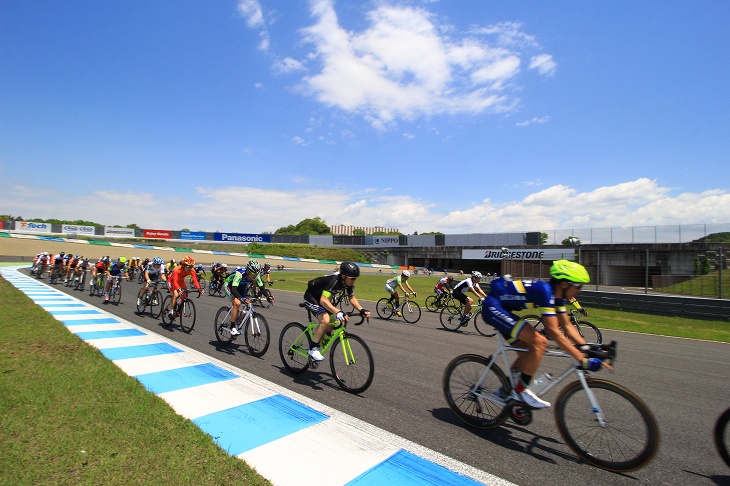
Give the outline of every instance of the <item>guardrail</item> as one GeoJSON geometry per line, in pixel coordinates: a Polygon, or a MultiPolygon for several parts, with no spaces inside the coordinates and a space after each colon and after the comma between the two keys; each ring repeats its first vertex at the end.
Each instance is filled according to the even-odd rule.
{"type": "Polygon", "coordinates": [[[704,298],[646,294],[623,293],[619,292],[596,291],[585,289],[580,293],[579,300],[582,306],[642,313],[715,320],[730,320],[730,301],[726,300],[704,298]]]}

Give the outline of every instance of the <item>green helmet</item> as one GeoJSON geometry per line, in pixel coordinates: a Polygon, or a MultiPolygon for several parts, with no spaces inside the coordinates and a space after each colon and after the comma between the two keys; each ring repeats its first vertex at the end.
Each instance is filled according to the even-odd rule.
{"type": "Polygon", "coordinates": [[[251,272],[257,274],[259,273],[261,268],[259,263],[255,260],[251,260],[247,263],[246,268],[246,270],[251,272]]]}
{"type": "Polygon", "coordinates": [[[567,260],[558,260],[553,262],[553,264],[550,269],[550,274],[554,279],[563,280],[579,283],[587,283],[590,281],[590,277],[585,267],[575,262],[567,260]]]}

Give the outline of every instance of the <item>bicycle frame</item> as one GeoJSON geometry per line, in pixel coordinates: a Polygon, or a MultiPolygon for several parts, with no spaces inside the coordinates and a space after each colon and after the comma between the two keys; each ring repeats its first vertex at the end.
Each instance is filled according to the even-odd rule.
{"type": "MultiPolygon", "coordinates": [[[[326,354],[330,347],[338,340],[342,342],[343,356],[347,364],[354,363],[355,359],[346,337],[345,326],[338,322],[338,324],[331,332],[331,336],[326,343],[320,345],[321,354],[326,354]]],[[[292,351],[304,357],[308,357],[308,353],[304,351],[297,345],[305,339],[307,339],[307,335],[308,333],[311,337],[320,323],[310,321],[304,331],[294,342],[291,347],[292,351]]]]}

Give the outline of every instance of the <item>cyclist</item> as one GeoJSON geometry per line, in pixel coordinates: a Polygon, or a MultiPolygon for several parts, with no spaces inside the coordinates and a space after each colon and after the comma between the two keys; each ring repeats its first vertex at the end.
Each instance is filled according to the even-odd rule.
{"type": "Polygon", "coordinates": [[[512,312],[534,306],[540,308],[545,328],[559,346],[580,363],[583,369],[594,371],[599,370],[603,362],[596,358],[586,358],[578,346],[585,346],[586,342],[570,322],[566,309],[568,301],[574,298],[584,284],[590,281],[589,273],[581,264],[566,260],[554,261],[550,269],[551,281],[513,280],[508,274],[492,280],[490,291],[482,310],[482,316],[485,321],[497,329],[511,345],[519,341],[519,345],[527,348],[527,352],[521,352],[511,366],[517,384],[510,398],[521,401],[533,408],[542,408],[551,407],[550,403],[539,398],[527,388],[539,366],[548,344],[547,338],[538,332],[523,319],[517,316],[512,312]],[[559,327],[563,328],[565,334],[559,331],[559,327]]]}
{"type": "Polygon", "coordinates": [[[437,295],[436,304],[440,304],[441,300],[448,294],[453,291],[453,277],[447,276],[440,279],[437,283],[434,289],[437,295]]]}
{"type": "Polygon", "coordinates": [[[72,278],[73,274],[75,273],[75,269],[79,261],[80,256],[77,254],[69,257],[66,267],[65,274],[65,283],[68,283],[69,279],[72,278]]]}
{"type": "Polygon", "coordinates": [[[66,261],[64,257],[65,257],[65,253],[63,251],[53,257],[53,267],[51,270],[49,277],[49,282],[51,279],[51,277],[56,271],[60,278],[62,271],[63,265],[66,261]]]}
{"type": "MultiPolygon", "coordinates": [[[[250,260],[245,267],[237,267],[225,280],[225,293],[232,302],[231,323],[235,323],[238,318],[238,312],[242,301],[250,305],[249,293],[254,285],[258,287],[266,297],[270,303],[275,299],[268,289],[266,289],[260,277],[261,266],[256,260],[250,260]]],[[[230,331],[233,336],[238,335],[239,331],[232,324],[230,331]]]]}
{"type": "Polygon", "coordinates": [[[96,280],[100,273],[101,276],[108,275],[108,271],[110,263],[110,260],[108,256],[103,256],[94,266],[92,269],[92,280],[90,284],[91,286],[96,280]]]}
{"type": "MultiPolygon", "coordinates": [[[[127,277],[127,271],[126,266],[127,260],[124,256],[120,256],[111,266],[109,269],[108,274],[113,277],[119,276],[123,277],[127,277]]],[[[105,302],[109,300],[109,291],[111,287],[113,279],[109,278],[106,285],[104,295],[104,300],[105,302]]]]}
{"type": "Polygon", "coordinates": [[[145,281],[138,295],[138,305],[141,306],[142,302],[141,300],[144,296],[151,282],[157,282],[161,280],[166,283],[167,279],[166,268],[164,264],[164,260],[160,257],[154,257],[151,263],[148,264],[144,269],[143,277],[145,281]]]}
{"type": "Polygon", "coordinates": [[[75,274],[79,276],[82,286],[84,283],[85,278],[84,276],[85,272],[89,269],[90,263],[89,259],[87,257],[81,256],[76,266],[75,270],[75,274]]]}
{"type": "Polygon", "coordinates": [[[271,271],[271,267],[270,263],[266,262],[265,263],[261,269],[260,273],[260,277],[263,279],[264,275],[266,277],[266,281],[269,286],[273,286],[273,281],[272,283],[270,275],[271,271]]]}
{"type": "MultiPolygon", "coordinates": [[[[395,310],[399,308],[399,299],[398,288],[400,288],[405,295],[407,292],[403,285],[404,283],[415,297],[416,293],[407,281],[410,276],[410,272],[407,270],[403,270],[401,274],[391,279],[387,280],[385,287],[386,291],[391,295],[389,301],[388,301],[395,310]]],[[[403,315],[398,309],[397,311],[396,312],[399,317],[403,315]]]]}
{"type": "Polygon", "coordinates": [[[211,286],[216,282],[221,286],[227,275],[227,264],[218,261],[212,265],[211,270],[212,275],[211,280],[211,286]]]}
{"type": "Polygon", "coordinates": [[[342,326],[350,318],[332,304],[330,300],[333,295],[342,291],[346,292],[354,309],[359,311],[362,317],[370,317],[370,312],[362,308],[354,293],[355,280],[360,276],[360,269],[354,262],[341,262],[339,273],[316,278],[309,281],[304,295],[305,305],[318,319],[319,325],[316,329],[312,338],[313,345],[308,352],[310,357],[317,362],[324,359],[319,350],[320,342],[326,332],[330,332],[335,328],[330,323],[330,315],[334,314],[342,326]]]}
{"type": "Polygon", "coordinates": [[[463,315],[461,322],[462,325],[466,324],[472,316],[471,311],[474,302],[472,298],[466,295],[467,290],[473,293],[481,300],[485,298],[486,294],[479,285],[482,275],[479,271],[472,271],[470,276],[456,285],[453,290],[452,296],[464,306],[463,315]]]}
{"type": "Polygon", "coordinates": [[[167,313],[169,321],[173,321],[175,316],[174,309],[181,292],[181,290],[186,290],[185,278],[192,275],[192,280],[193,284],[198,291],[202,292],[197,276],[193,269],[196,261],[190,256],[186,256],[181,261],[180,265],[175,266],[168,280],[169,289],[172,294],[172,298],[167,313]]]}
{"type": "Polygon", "coordinates": [[[204,265],[201,263],[199,263],[195,265],[194,269],[198,277],[201,277],[201,275],[206,275],[206,273],[204,269],[204,265]]]}
{"type": "Polygon", "coordinates": [[[167,265],[167,270],[168,274],[173,274],[171,273],[175,270],[176,264],[176,263],[175,259],[171,259],[169,263],[167,265]]]}

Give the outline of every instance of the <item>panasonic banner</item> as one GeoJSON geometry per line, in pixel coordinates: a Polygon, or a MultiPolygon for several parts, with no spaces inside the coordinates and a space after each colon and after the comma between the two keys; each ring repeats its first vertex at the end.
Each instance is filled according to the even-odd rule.
{"type": "Polygon", "coordinates": [[[567,259],[565,260],[575,260],[575,251],[572,249],[545,249],[541,248],[529,249],[520,249],[514,250],[498,248],[492,249],[466,249],[462,250],[462,259],[477,260],[528,260],[537,261],[567,259]]]}
{"type": "Polygon", "coordinates": [[[271,240],[271,235],[265,234],[249,234],[227,233],[214,233],[213,235],[215,241],[234,243],[269,243],[271,240]]]}

